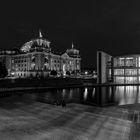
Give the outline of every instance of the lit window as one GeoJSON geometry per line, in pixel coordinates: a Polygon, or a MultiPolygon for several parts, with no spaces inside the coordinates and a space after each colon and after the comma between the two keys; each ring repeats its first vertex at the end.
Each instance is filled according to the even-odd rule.
{"type": "Polygon", "coordinates": [[[124,75],[124,69],[115,69],[114,71],[114,75],[124,75]]]}
{"type": "Polygon", "coordinates": [[[125,72],[126,75],[137,75],[137,69],[126,69],[125,72]]]}
{"type": "Polygon", "coordinates": [[[115,77],[115,79],[114,79],[116,83],[124,83],[124,77],[115,77]]]}

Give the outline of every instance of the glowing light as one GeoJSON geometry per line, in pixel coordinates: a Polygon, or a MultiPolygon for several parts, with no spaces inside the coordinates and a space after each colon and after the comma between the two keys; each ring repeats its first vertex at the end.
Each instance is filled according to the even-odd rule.
{"type": "Polygon", "coordinates": [[[133,57],[127,57],[125,58],[118,58],[121,59],[133,59],[133,57]]]}
{"type": "Polygon", "coordinates": [[[39,37],[42,38],[43,37],[40,29],[39,31],[39,37]]]}
{"type": "Polygon", "coordinates": [[[72,50],[74,47],[74,45],[72,41],[72,50]]]}
{"type": "Polygon", "coordinates": [[[133,57],[128,57],[125,59],[133,59],[133,57]]]}
{"type": "Polygon", "coordinates": [[[11,72],[11,75],[14,76],[16,74],[13,72],[11,72]]]}
{"type": "Polygon", "coordinates": [[[63,75],[66,76],[66,65],[64,63],[63,68],[63,75]]]}
{"type": "Polygon", "coordinates": [[[88,73],[88,71],[85,71],[86,76],[88,73]]]}

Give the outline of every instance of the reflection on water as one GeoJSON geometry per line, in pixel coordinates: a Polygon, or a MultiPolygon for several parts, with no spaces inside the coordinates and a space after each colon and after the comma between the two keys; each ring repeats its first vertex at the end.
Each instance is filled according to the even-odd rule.
{"type": "Polygon", "coordinates": [[[115,95],[115,99],[117,100],[119,105],[129,104],[133,104],[138,103],[140,102],[139,98],[140,94],[139,96],[140,92],[139,94],[139,86],[121,86],[119,87],[120,86],[116,87],[115,95]]]}
{"type": "Polygon", "coordinates": [[[33,93],[34,92],[26,93],[22,94],[22,98],[26,100],[36,100],[42,102],[50,103],[51,104],[55,104],[57,101],[61,103],[62,100],[64,99],[66,103],[78,103],[96,105],[102,106],[109,105],[120,105],[131,104],[140,103],[140,87],[138,86],[109,86],[105,87],[91,87],[75,88],[57,89],[50,89],[42,91],[37,91],[33,93]]]}
{"type": "Polygon", "coordinates": [[[95,88],[93,88],[92,97],[96,96],[95,95],[95,88]]]}
{"type": "Polygon", "coordinates": [[[85,104],[83,103],[90,104],[97,104],[97,98],[96,98],[97,96],[96,89],[92,87],[90,88],[84,87],[86,88],[74,88],[58,89],[50,89],[40,92],[40,91],[35,93],[31,92],[32,93],[24,93],[23,98],[24,98],[28,99],[27,98],[31,100],[36,100],[42,102],[50,103],[51,104],[55,104],[57,101],[60,102],[63,100],[65,100],[66,103],[80,103],[85,104]]]}
{"type": "Polygon", "coordinates": [[[87,100],[88,90],[89,89],[85,88],[84,95],[84,100],[87,100]]]}

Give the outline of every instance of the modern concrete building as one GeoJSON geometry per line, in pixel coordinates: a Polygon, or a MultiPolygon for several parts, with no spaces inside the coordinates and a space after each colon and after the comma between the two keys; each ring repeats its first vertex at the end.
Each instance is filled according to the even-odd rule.
{"type": "Polygon", "coordinates": [[[98,51],[97,54],[97,83],[105,83],[109,81],[112,81],[112,56],[111,56],[108,54],[104,52],[100,51],[98,51]]]}
{"type": "Polygon", "coordinates": [[[97,69],[98,79],[98,83],[108,83],[106,82],[122,83],[126,84],[129,83],[140,83],[140,56],[139,54],[119,56],[112,56],[105,53],[101,51],[100,51],[98,52],[97,53],[97,69]]]}
{"type": "Polygon", "coordinates": [[[75,49],[73,43],[71,49],[67,49],[66,52],[62,53],[54,53],[51,48],[50,46],[50,42],[42,36],[41,32],[39,32],[39,37],[31,40],[28,42],[27,42],[21,47],[19,52],[15,51],[0,51],[0,60],[6,67],[8,71],[8,75],[11,76],[24,78],[28,77],[32,77],[41,76],[45,77],[53,70],[57,71],[57,73],[61,73],[61,74],[65,75],[68,70],[71,73],[80,71],[81,68],[80,63],[81,65],[81,60],[79,52],[79,50],[75,49]]]}

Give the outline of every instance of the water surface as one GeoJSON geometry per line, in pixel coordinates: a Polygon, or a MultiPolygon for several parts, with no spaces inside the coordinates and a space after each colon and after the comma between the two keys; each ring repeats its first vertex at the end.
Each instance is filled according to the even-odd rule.
{"type": "Polygon", "coordinates": [[[17,94],[12,95],[16,97],[12,100],[16,100],[14,101],[21,99],[24,101],[36,101],[43,102],[51,104],[56,104],[56,102],[59,102],[61,105],[61,101],[64,100],[65,100],[66,103],[74,103],[87,104],[103,106],[110,105],[118,105],[135,104],[140,103],[140,87],[138,86],[109,86],[105,87],[90,87],[74,88],[56,89],[49,89],[40,91],[20,92],[15,93],[17,94]]]}

